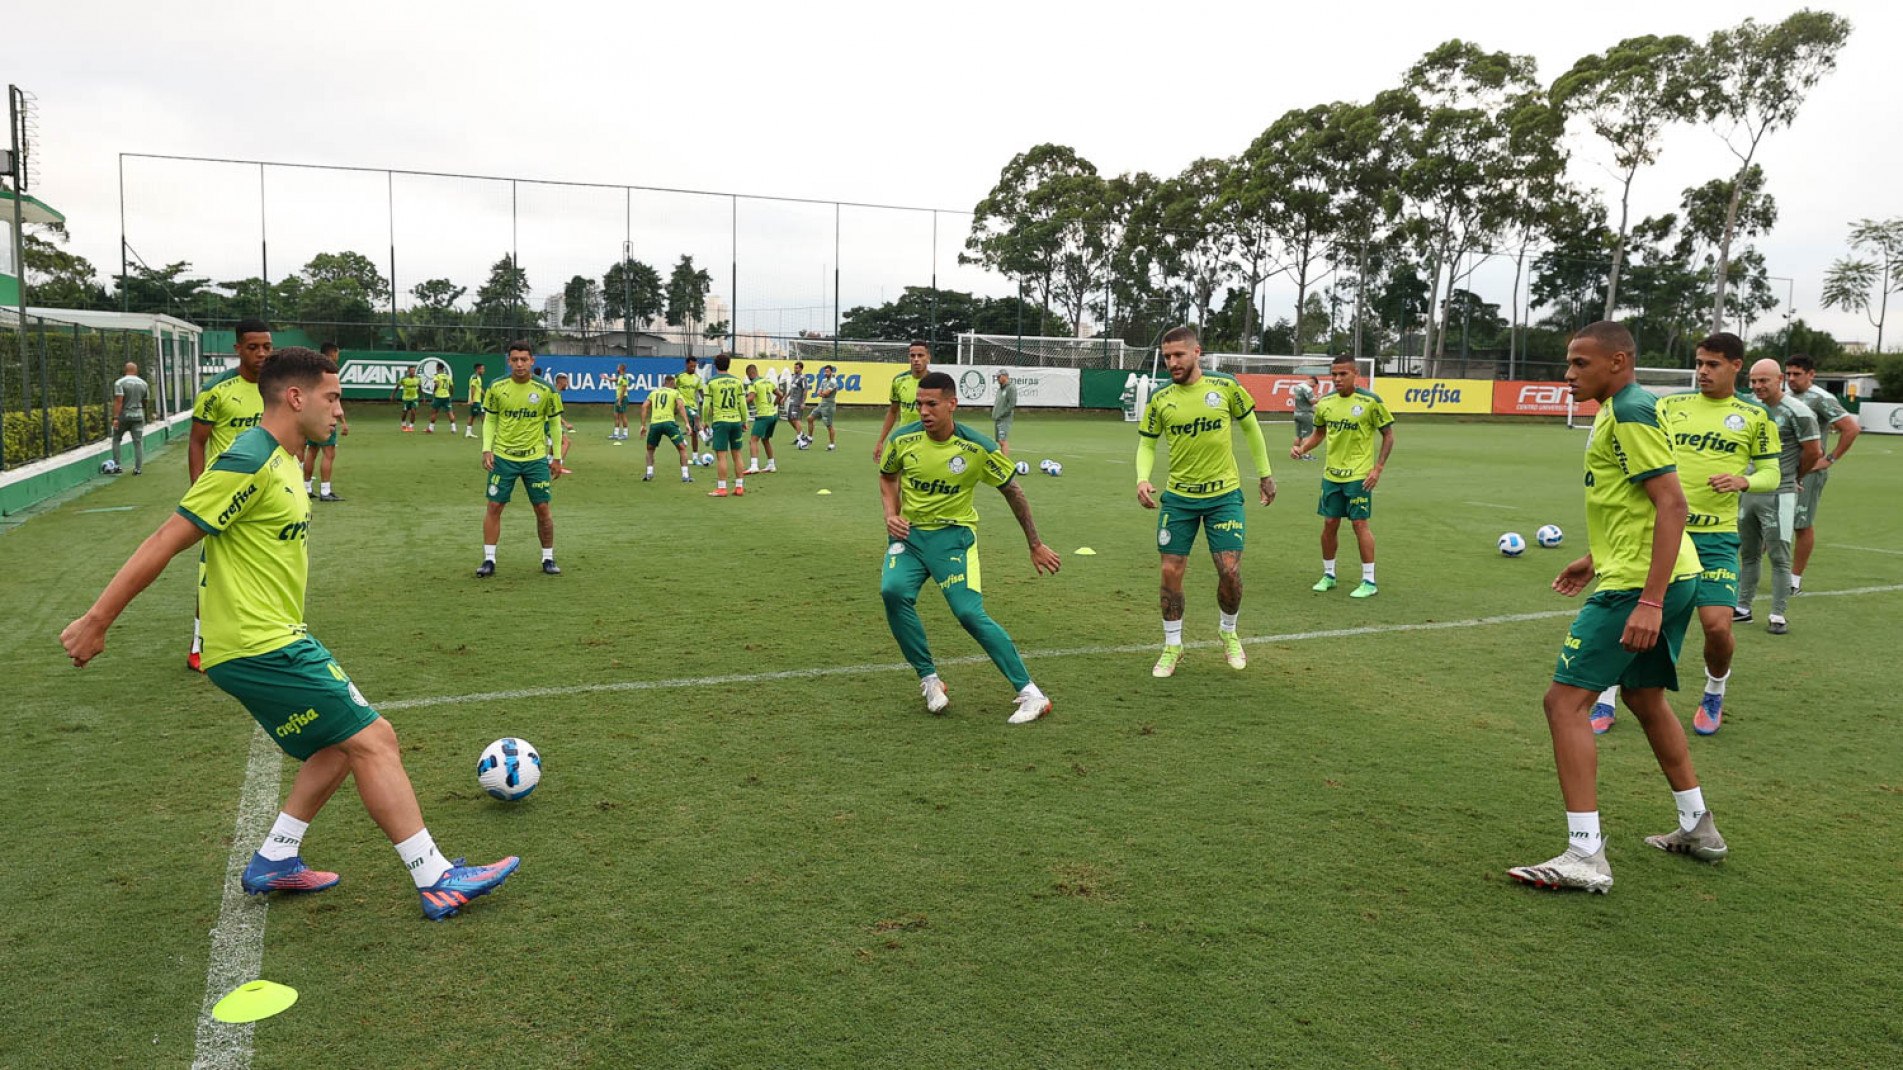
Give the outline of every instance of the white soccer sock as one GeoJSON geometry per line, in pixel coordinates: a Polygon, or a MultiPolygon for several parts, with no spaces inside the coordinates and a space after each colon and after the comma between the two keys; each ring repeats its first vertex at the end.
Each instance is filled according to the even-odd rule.
{"type": "Polygon", "coordinates": [[[1784,624],[1788,621],[1782,614],[1772,613],[1768,617],[1768,621],[1772,623],[1784,624]]]}
{"type": "Polygon", "coordinates": [[[553,547],[542,547],[542,560],[548,562],[554,560],[555,552],[553,547]]]}
{"type": "Polygon", "coordinates": [[[281,811],[258,851],[258,855],[268,861],[280,861],[298,856],[302,838],[308,828],[308,822],[297,819],[281,811]]]}
{"type": "Polygon", "coordinates": [[[1362,577],[1364,582],[1371,583],[1375,583],[1375,565],[1372,563],[1364,563],[1362,566],[1362,577]]]}
{"type": "Polygon", "coordinates": [[[455,421],[451,421],[449,425],[449,430],[453,435],[457,430],[457,425],[455,421]]]}
{"type": "Polygon", "coordinates": [[[654,473],[654,469],[652,465],[646,466],[645,474],[651,477],[654,473]]]}
{"type": "Polygon", "coordinates": [[[1037,686],[1034,682],[1030,682],[1018,692],[1018,696],[1019,700],[1031,698],[1045,698],[1047,697],[1037,686]]]}
{"type": "Polygon", "coordinates": [[[1602,704],[1617,709],[1620,691],[1619,685],[1614,685],[1602,691],[1597,700],[1597,704],[1602,704]]]}
{"type": "Polygon", "coordinates": [[[723,490],[727,489],[727,480],[721,479],[717,481],[717,489],[723,490]]]}
{"type": "Polygon", "coordinates": [[[1590,812],[1566,812],[1570,846],[1579,852],[1588,855],[1598,853],[1603,847],[1604,839],[1601,833],[1599,812],[1595,810],[1590,812]]]}
{"type": "Polygon", "coordinates": [[[408,870],[417,888],[427,888],[437,883],[451,867],[448,861],[442,857],[426,827],[394,847],[408,870]]]}
{"type": "Polygon", "coordinates": [[[1223,632],[1234,633],[1237,629],[1239,613],[1220,613],[1219,629],[1223,632]]]}
{"type": "Polygon", "coordinates": [[[1180,646],[1182,642],[1183,621],[1179,619],[1174,621],[1164,620],[1163,625],[1166,646],[1180,646]]]}
{"type": "Polygon", "coordinates": [[[740,477],[736,477],[734,481],[735,488],[739,489],[744,487],[744,479],[740,477]]]}
{"type": "Polygon", "coordinates": [[[1791,586],[1793,590],[1801,589],[1802,575],[1793,573],[1791,576],[1791,586]]]}
{"type": "Polygon", "coordinates": [[[1336,559],[1324,559],[1323,563],[1324,569],[1325,576],[1336,576],[1336,559]]]}
{"type": "Polygon", "coordinates": [[[321,494],[328,495],[332,493],[332,484],[327,481],[321,484],[321,494]]]}
{"type": "Polygon", "coordinates": [[[196,654],[202,652],[201,621],[195,616],[193,624],[192,639],[191,641],[190,652],[196,654]]]}
{"type": "Polygon", "coordinates": [[[1729,670],[1723,677],[1712,676],[1708,670],[1706,674],[1707,682],[1705,688],[1706,693],[1723,697],[1730,674],[1729,670]]]}
{"type": "Polygon", "coordinates": [[[684,465],[681,468],[681,475],[683,479],[691,478],[688,467],[684,465]]]}
{"type": "Polygon", "coordinates": [[[311,479],[307,479],[305,484],[307,493],[310,493],[313,489],[315,481],[311,479]]]}
{"type": "Polygon", "coordinates": [[[1683,791],[1672,792],[1677,811],[1680,828],[1688,832],[1692,830],[1706,811],[1701,786],[1683,791]]]}
{"type": "Polygon", "coordinates": [[[494,544],[484,544],[483,549],[484,561],[493,561],[496,556],[497,546],[494,544]]]}

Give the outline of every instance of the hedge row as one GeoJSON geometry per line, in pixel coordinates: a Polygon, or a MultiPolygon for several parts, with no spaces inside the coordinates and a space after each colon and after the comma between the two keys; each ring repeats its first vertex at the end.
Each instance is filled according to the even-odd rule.
{"type": "Polygon", "coordinates": [[[0,436],[4,445],[4,466],[10,468],[106,438],[110,430],[110,412],[104,407],[86,407],[82,425],[79,411],[71,405],[48,410],[34,409],[0,414],[0,436]],[[48,452],[42,413],[50,410],[52,431],[52,449],[48,452]]]}

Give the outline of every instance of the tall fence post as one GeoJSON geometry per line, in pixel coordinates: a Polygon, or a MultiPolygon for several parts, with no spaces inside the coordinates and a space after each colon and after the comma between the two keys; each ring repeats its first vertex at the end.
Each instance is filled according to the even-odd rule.
{"type": "Polygon", "coordinates": [[[49,358],[46,342],[46,327],[42,320],[36,332],[39,338],[40,358],[40,406],[42,413],[43,435],[43,457],[50,457],[53,453],[53,431],[50,413],[50,380],[48,364],[49,358]]]}
{"type": "Polygon", "coordinates": [[[75,404],[75,417],[76,445],[87,441],[84,419],[84,383],[83,358],[80,345],[79,325],[75,322],[72,326],[75,404]]]}

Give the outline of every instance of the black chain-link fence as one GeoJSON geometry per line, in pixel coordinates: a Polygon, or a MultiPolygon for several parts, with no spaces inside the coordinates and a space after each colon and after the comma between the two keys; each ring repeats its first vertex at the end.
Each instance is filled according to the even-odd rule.
{"type": "Polygon", "coordinates": [[[189,407],[198,382],[197,354],[188,337],[174,333],[102,328],[28,315],[23,325],[16,315],[0,319],[0,470],[16,467],[110,437],[113,406],[113,384],[123,375],[126,363],[136,364],[150,387],[146,401],[148,420],[160,420],[189,407]]]}

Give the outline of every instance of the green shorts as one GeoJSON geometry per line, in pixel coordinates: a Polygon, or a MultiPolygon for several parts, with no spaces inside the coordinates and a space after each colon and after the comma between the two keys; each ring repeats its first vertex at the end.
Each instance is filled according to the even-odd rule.
{"type": "Polygon", "coordinates": [[[1361,480],[1342,482],[1324,479],[1317,515],[1327,518],[1346,518],[1352,520],[1370,520],[1372,513],[1372,492],[1365,489],[1361,480]]]}
{"type": "Polygon", "coordinates": [[[451,411],[452,405],[451,399],[447,397],[440,397],[432,399],[432,409],[436,411],[451,411]]]}
{"type": "Polygon", "coordinates": [[[741,449],[744,445],[746,427],[742,422],[716,422],[712,424],[712,436],[710,449],[716,452],[741,449]]]}
{"type": "Polygon", "coordinates": [[[471,402],[469,415],[472,420],[475,416],[480,416],[484,414],[484,410],[480,402],[471,402]]]}
{"type": "Polygon", "coordinates": [[[770,441],[778,421],[778,417],[773,415],[755,417],[751,430],[752,437],[770,441]]]}
{"type": "Polygon", "coordinates": [[[1199,524],[1206,533],[1210,552],[1240,551],[1244,548],[1245,512],[1242,492],[1238,489],[1207,498],[1189,498],[1165,491],[1160,497],[1157,542],[1159,553],[1186,557],[1193,548],[1199,524]]]}
{"type": "Polygon", "coordinates": [[[1793,530],[1804,530],[1812,527],[1815,521],[1822,494],[1829,477],[1829,469],[1812,472],[1802,477],[1799,488],[1793,530]]]}
{"type": "Polygon", "coordinates": [[[1000,441],[1008,440],[1014,421],[1014,415],[1007,415],[1002,417],[994,417],[994,438],[1000,441]]]}
{"type": "Polygon", "coordinates": [[[1676,663],[1698,593],[1699,581],[1694,576],[1672,582],[1665,593],[1659,638],[1651,650],[1639,654],[1628,651],[1620,644],[1626,623],[1642,592],[1638,589],[1595,592],[1579,610],[1559,655],[1553,678],[1555,682],[1598,692],[1617,683],[1628,688],[1678,688],[1676,663]]]}
{"type": "Polygon", "coordinates": [[[325,440],[320,441],[306,440],[306,444],[307,448],[332,448],[337,445],[339,436],[337,428],[333,428],[333,430],[329,437],[325,440]]]}
{"type": "Polygon", "coordinates": [[[615,401],[613,409],[614,413],[618,414],[625,413],[628,407],[628,402],[626,398],[620,398],[615,401]]]}
{"type": "Polygon", "coordinates": [[[493,470],[489,474],[487,489],[487,500],[497,503],[508,503],[518,477],[525,484],[529,501],[533,504],[548,503],[552,497],[552,476],[549,461],[546,457],[527,461],[512,461],[499,456],[493,456],[493,470]]]}
{"type": "Polygon", "coordinates": [[[822,403],[815,410],[812,416],[829,428],[834,427],[835,413],[835,404],[829,403],[822,403]]]}
{"type": "Polygon", "coordinates": [[[1297,440],[1305,439],[1313,433],[1315,424],[1313,413],[1294,413],[1295,436],[1297,440]]]}
{"type": "Polygon", "coordinates": [[[302,761],[323,749],[345,741],[375,721],[378,716],[322,643],[308,636],[282,648],[256,656],[237,658],[206,667],[205,673],[217,687],[238,699],[283,751],[302,761]]]}
{"type": "Polygon", "coordinates": [[[402,400],[402,408],[405,413],[410,412],[418,407],[418,399],[406,398],[402,400]]]}
{"type": "Polygon", "coordinates": [[[1715,606],[1734,607],[1739,604],[1738,593],[1740,562],[1740,536],[1735,532],[1691,532],[1691,538],[1700,559],[1702,570],[1698,583],[1695,607],[1715,606]]]}
{"type": "Polygon", "coordinates": [[[646,439],[647,447],[651,449],[656,447],[664,439],[669,439],[677,446],[683,445],[685,433],[673,420],[650,425],[646,439]]]}

